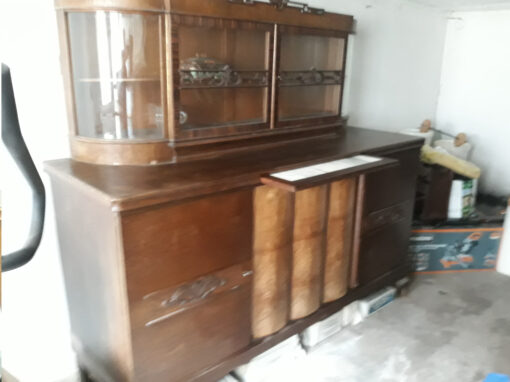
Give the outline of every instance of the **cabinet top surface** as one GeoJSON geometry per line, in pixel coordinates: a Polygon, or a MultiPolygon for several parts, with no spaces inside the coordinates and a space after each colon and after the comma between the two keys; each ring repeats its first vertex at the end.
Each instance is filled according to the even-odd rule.
{"type": "Polygon", "coordinates": [[[244,4],[240,1],[216,0],[55,0],[55,9],[72,11],[89,10],[122,10],[135,11],[170,12],[176,14],[214,17],[291,25],[323,29],[328,29],[349,32],[353,32],[353,16],[327,12],[321,14],[303,13],[301,8],[292,6],[281,9],[264,2],[256,1],[252,4],[244,4]]]}
{"type": "Polygon", "coordinates": [[[291,169],[325,161],[343,158],[362,153],[380,153],[384,151],[421,145],[423,139],[404,135],[358,128],[346,127],[335,137],[325,137],[293,142],[271,147],[256,148],[215,158],[180,163],[149,166],[110,166],[89,164],[68,159],[53,160],[45,163],[45,168],[51,175],[88,189],[112,205],[112,209],[117,211],[133,209],[200,196],[245,187],[252,187],[260,184],[260,176],[265,173],[291,169]]]}

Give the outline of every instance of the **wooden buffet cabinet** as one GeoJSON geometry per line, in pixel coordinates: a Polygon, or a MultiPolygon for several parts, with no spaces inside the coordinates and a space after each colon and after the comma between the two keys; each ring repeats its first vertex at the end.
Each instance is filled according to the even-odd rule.
{"type": "Polygon", "coordinates": [[[274,0],[271,4],[216,0],[57,0],[64,77],[67,94],[73,159],[50,161],[45,166],[51,177],[73,338],[80,366],[97,381],[215,381],[239,365],[354,301],[398,280],[410,272],[407,252],[421,139],[345,126],[341,105],[348,34],[352,32],[353,18],[306,7],[298,9],[274,0]]]}

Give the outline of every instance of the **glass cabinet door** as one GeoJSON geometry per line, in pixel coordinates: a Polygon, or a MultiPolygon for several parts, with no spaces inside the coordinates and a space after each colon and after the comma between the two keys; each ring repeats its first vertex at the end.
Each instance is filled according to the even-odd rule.
{"type": "Polygon", "coordinates": [[[76,136],[113,140],[157,140],[165,138],[163,107],[165,96],[162,87],[164,55],[162,41],[164,20],[161,15],[154,13],[125,13],[113,11],[97,11],[93,12],[68,12],[67,17],[76,122],[76,136]]]}
{"type": "Polygon", "coordinates": [[[330,31],[324,31],[308,30],[304,28],[280,27],[279,44],[279,64],[277,97],[277,127],[290,126],[309,125],[314,120],[322,122],[335,122],[339,120],[342,88],[344,73],[344,60],[347,42],[347,35],[330,31]]]}
{"type": "Polygon", "coordinates": [[[178,61],[174,60],[174,82],[179,91],[174,94],[174,117],[175,133],[178,139],[205,138],[240,133],[269,128],[269,116],[271,76],[270,67],[272,52],[272,41],[273,29],[271,25],[211,18],[172,15],[172,55],[177,55],[178,61]]]}

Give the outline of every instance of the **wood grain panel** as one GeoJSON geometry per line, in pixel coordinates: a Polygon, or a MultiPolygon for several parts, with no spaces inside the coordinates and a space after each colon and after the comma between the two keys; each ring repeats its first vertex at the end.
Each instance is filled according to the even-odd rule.
{"type": "Polygon", "coordinates": [[[135,327],[151,326],[156,325],[188,310],[193,309],[211,301],[230,291],[238,289],[242,285],[252,282],[252,271],[251,260],[198,278],[181,284],[152,293],[144,297],[140,303],[133,303],[130,311],[131,319],[131,325],[135,327]]]}
{"type": "Polygon", "coordinates": [[[353,33],[354,20],[353,16],[326,12],[322,15],[301,13],[300,9],[291,7],[280,10],[271,5],[257,1],[254,5],[236,4],[225,0],[107,0],[55,0],[55,8],[60,9],[85,10],[98,9],[139,10],[161,12],[169,11],[175,14],[207,16],[231,19],[283,24],[340,31],[353,33]]]}
{"type": "Polygon", "coordinates": [[[237,4],[223,0],[169,0],[170,10],[173,13],[197,15],[206,16],[271,23],[283,24],[341,31],[348,32],[352,32],[354,20],[352,16],[325,12],[323,15],[307,14],[303,13],[297,8],[290,7],[279,10],[275,7],[265,3],[257,2],[253,5],[237,4]]]}
{"type": "Polygon", "coordinates": [[[408,255],[408,250],[410,231],[410,227],[412,222],[413,200],[399,204],[398,209],[401,211],[398,218],[393,219],[386,224],[366,232],[361,238],[359,265],[359,285],[365,285],[401,266],[408,265],[411,272],[410,259],[408,255]]]}
{"type": "MultiPolygon", "coordinates": [[[[310,137],[276,145],[268,144],[271,139],[256,143],[260,146],[240,146],[236,152],[227,150],[228,155],[218,155],[207,160],[198,160],[174,164],[154,166],[100,166],[64,159],[46,162],[45,168],[53,175],[66,178],[70,178],[107,196],[116,210],[129,210],[187,198],[208,195],[226,190],[244,187],[254,187],[260,184],[260,174],[271,173],[343,158],[363,153],[369,155],[389,156],[391,151],[413,147],[417,155],[424,139],[404,135],[359,128],[346,127],[336,136],[310,137]]],[[[377,201],[378,184],[374,185],[373,199],[377,201]]],[[[218,150],[226,148],[221,145],[218,150]]],[[[206,147],[200,147],[206,152],[206,147]]]]}
{"type": "Polygon", "coordinates": [[[121,143],[75,137],[70,140],[72,156],[74,160],[96,164],[117,165],[142,165],[162,163],[171,161],[174,155],[174,150],[169,145],[167,141],[140,142],[136,143],[126,141],[121,143]]]}
{"type": "Polygon", "coordinates": [[[345,295],[348,289],[348,278],[349,268],[352,250],[356,187],[356,178],[350,178],[331,183],[330,188],[328,217],[327,230],[327,239],[326,254],[324,270],[324,279],[323,302],[331,302],[345,295]]]}
{"type": "Polygon", "coordinates": [[[255,338],[264,337],[281,329],[287,322],[289,316],[290,300],[290,275],[292,263],[292,245],[294,206],[294,194],[275,188],[267,186],[257,187],[254,193],[254,225],[253,248],[253,267],[254,271],[253,294],[252,333],[255,338]]]}
{"type": "Polygon", "coordinates": [[[250,341],[250,283],[247,282],[231,290],[214,297],[198,307],[186,310],[168,319],[150,326],[133,327],[133,338],[136,381],[165,382],[185,382],[192,380],[207,368],[218,363],[249,345],[250,341]]]}
{"type": "Polygon", "coordinates": [[[166,4],[167,0],[121,0],[123,1],[115,0],[55,0],[55,9],[87,10],[94,9],[123,10],[127,10],[131,11],[135,10],[140,11],[164,11],[167,9],[166,4]]]}
{"type": "Polygon", "coordinates": [[[173,205],[160,206],[160,208],[125,214],[122,219],[122,223],[129,301],[136,301],[153,292],[186,282],[215,271],[250,260],[252,251],[252,190],[226,193],[173,205]]]}
{"type": "Polygon", "coordinates": [[[416,182],[420,159],[420,150],[416,148],[405,150],[401,150],[383,154],[387,158],[392,158],[399,161],[399,166],[394,168],[389,168],[385,170],[367,174],[366,179],[366,190],[365,209],[366,213],[377,211],[414,198],[415,194],[416,182]]]}
{"type": "Polygon", "coordinates": [[[59,179],[52,178],[52,187],[58,236],[73,338],[73,347],[77,354],[79,363],[86,366],[93,376],[105,381],[132,381],[133,365],[127,295],[126,290],[124,264],[120,239],[118,215],[111,212],[109,204],[93,196],[89,189],[72,185],[59,179]]]}
{"type": "Polygon", "coordinates": [[[294,226],[291,298],[291,319],[298,319],[306,316],[318,309],[320,305],[322,285],[322,272],[323,268],[326,233],[326,215],[328,186],[324,185],[297,192],[295,196],[295,211],[294,226]]]}

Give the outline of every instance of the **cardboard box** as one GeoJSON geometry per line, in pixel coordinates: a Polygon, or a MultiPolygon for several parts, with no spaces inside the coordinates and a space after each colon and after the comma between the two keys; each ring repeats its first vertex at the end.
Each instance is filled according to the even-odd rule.
{"type": "Polygon", "coordinates": [[[301,342],[306,349],[310,350],[340,331],[345,327],[358,324],[367,317],[390,303],[396,298],[397,292],[397,288],[389,286],[377,292],[372,294],[365,298],[354,302],[348,305],[338,312],[304,330],[301,334],[301,342]]]}
{"type": "Polygon", "coordinates": [[[371,295],[364,299],[360,300],[360,311],[363,318],[364,318],[374,313],[387,305],[393,301],[396,297],[397,293],[397,289],[394,287],[387,287],[371,295]]]}
{"type": "Polygon", "coordinates": [[[306,329],[300,334],[301,342],[306,349],[309,349],[317,345],[340,331],[343,327],[343,310],[342,310],[319,322],[311,326],[306,329]]]}
{"type": "Polygon", "coordinates": [[[296,365],[300,363],[306,358],[306,351],[301,347],[299,335],[295,335],[280,343],[258,356],[252,359],[250,362],[235,369],[235,374],[245,382],[272,382],[296,379],[291,377],[296,370],[296,365]]]}
{"type": "Polygon", "coordinates": [[[475,212],[475,205],[477,190],[477,179],[469,179],[464,177],[456,176],[452,183],[449,200],[448,211],[448,219],[458,219],[467,218],[475,212]]]}
{"type": "Polygon", "coordinates": [[[415,272],[420,273],[431,273],[492,270],[496,268],[503,228],[499,225],[490,227],[441,227],[440,229],[428,228],[413,229],[410,241],[410,252],[415,264],[415,272]]]}

